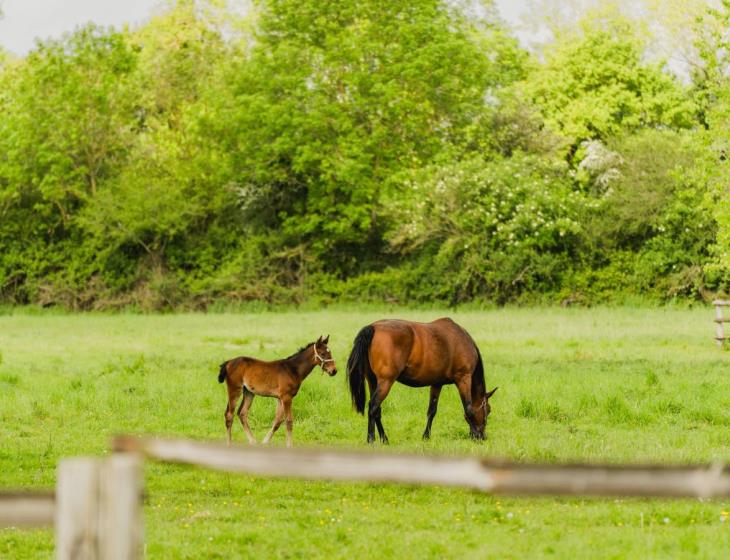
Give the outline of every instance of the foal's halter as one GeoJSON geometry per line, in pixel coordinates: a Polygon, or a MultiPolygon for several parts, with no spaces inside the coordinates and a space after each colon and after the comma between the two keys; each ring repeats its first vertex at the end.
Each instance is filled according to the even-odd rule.
{"type": "Polygon", "coordinates": [[[327,359],[324,358],[318,354],[316,346],[316,342],[313,346],[314,355],[316,359],[320,360],[321,363],[319,364],[322,369],[324,369],[324,367],[325,363],[329,362],[333,362],[335,361],[333,358],[327,359]]]}

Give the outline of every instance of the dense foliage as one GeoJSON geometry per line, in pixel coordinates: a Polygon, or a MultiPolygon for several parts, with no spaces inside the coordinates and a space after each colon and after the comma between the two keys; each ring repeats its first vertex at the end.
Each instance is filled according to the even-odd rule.
{"type": "Polygon", "coordinates": [[[593,14],[534,54],[523,49],[488,3],[434,0],[356,1],[260,0],[243,18],[212,2],[178,0],[140,29],[123,31],[86,26],[58,40],[42,41],[25,59],[0,58],[0,301],[87,308],[136,305],[142,308],[205,307],[220,301],[298,302],[303,300],[366,299],[407,302],[524,301],[589,302],[633,295],[699,298],[725,291],[730,274],[730,198],[727,168],[730,103],[726,56],[730,3],[691,21],[698,61],[685,81],[645,55],[649,46],[634,23],[617,15],[593,14]]]}

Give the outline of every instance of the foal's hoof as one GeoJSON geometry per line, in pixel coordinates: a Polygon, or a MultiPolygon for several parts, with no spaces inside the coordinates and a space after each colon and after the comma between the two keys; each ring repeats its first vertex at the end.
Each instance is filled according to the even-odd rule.
{"type": "Polygon", "coordinates": [[[426,432],[425,431],[422,437],[423,440],[426,441],[430,440],[430,433],[426,432]]]}

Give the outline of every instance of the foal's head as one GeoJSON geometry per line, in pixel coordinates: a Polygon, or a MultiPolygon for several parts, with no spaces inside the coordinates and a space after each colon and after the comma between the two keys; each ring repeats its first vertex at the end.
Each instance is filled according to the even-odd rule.
{"type": "Polygon", "coordinates": [[[331,376],[336,375],[337,371],[335,361],[328,346],[329,336],[328,334],[324,339],[321,335],[313,345],[314,353],[316,364],[321,366],[324,371],[331,376]]]}
{"type": "Polygon", "coordinates": [[[489,403],[489,399],[497,389],[497,386],[491,391],[485,392],[482,400],[478,402],[472,403],[474,415],[474,422],[472,426],[472,438],[481,440],[485,439],[485,430],[488,417],[491,411],[491,407],[489,403]]]}

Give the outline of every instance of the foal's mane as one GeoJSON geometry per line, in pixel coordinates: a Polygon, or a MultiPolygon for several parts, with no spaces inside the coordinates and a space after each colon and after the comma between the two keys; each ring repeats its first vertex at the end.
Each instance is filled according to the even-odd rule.
{"type": "Polygon", "coordinates": [[[286,359],[288,360],[296,357],[306,350],[315,343],[313,342],[312,342],[301,348],[293,354],[287,357],[286,359]]]}

